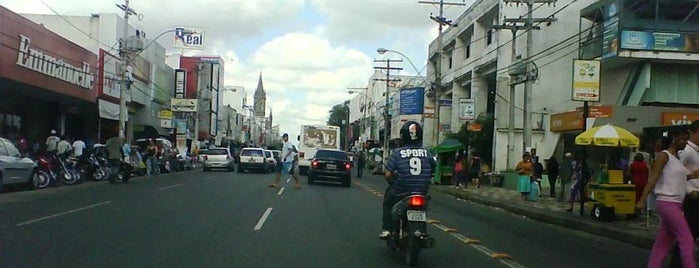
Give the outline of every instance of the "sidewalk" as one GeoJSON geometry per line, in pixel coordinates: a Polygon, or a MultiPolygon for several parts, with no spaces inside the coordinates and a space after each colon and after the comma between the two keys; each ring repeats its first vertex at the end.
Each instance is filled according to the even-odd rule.
{"type": "MultiPolygon", "coordinates": [[[[617,215],[617,219],[613,222],[603,222],[593,219],[590,215],[590,208],[586,205],[584,217],[579,215],[579,203],[575,204],[573,213],[567,211],[568,203],[559,202],[554,198],[544,196],[535,202],[523,201],[519,193],[515,191],[497,187],[482,186],[478,188],[458,189],[448,185],[431,185],[431,191],[452,195],[458,198],[493,207],[498,207],[515,214],[521,215],[539,221],[589,233],[632,244],[645,248],[651,249],[659,223],[659,218],[655,213],[650,218],[644,215],[632,220],[627,220],[625,215],[617,215]]],[[[544,189],[546,194],[548,189],[544,189]]]]}

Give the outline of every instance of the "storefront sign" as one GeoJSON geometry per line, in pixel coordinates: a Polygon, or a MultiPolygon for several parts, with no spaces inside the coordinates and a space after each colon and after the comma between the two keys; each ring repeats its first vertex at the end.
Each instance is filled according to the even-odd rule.
{"type": "Polygon", "coordinates": [[[174,31],[174,47],[177,48],[192,49],[196,49],[200,50],[204,49],[204,28],[188,27],[176,27],[174,31]]]}
{"type": "Polygon", "coordinates": [[[661,124],[664,126],[682,125],[686,125],[691,124],[695,120],[699,120],[699,113],[694,113],[672,112],[663,112],[661,116],[661,124]]]}
{"type": "Polygon", "coordinates": [[[617,4],[615,1],[604,7],[604,13],[605,19],[603,24],[604,30],[602,40],[602,59],[612,58],[616,56],[618,52],[619,42],[618,34],[619,28],[619,15],[617,4]]]}
{"type": "Polygon", "coordinates": [[[439,106],[452,106],[452,100],[450,99],[440,99],[439,102],[439,106]]]}
{"type": "Polygon", "coordinates": [[[171,111],[176,112],[196,112],[197,110],[197,99],[171,99],[171,111]]]}
{"type": "Polygon", "coordinates": [[[160,122],[160,126],[164,128],[172,128],[172,120],[170,119],[161,119],[160,122]]]}
{"type": "Polygon", "coordinates": [[[463,98],[461,99],[460,100],[460,119],[463,120],[473,120],[476,118],[475,115],[475,99],[467,99],[463,98]]]}
{"type": "MultiPolygon", "coordinates": [[[[613,110],[611,106],[605,105],[603,106],[588,106],[588,118],[608,118],[612,117],[613,113],[613,110]]],[[[576,111],[580,112],[582,116],[583,107],[578,107],[577,106],[576,111]]]]}
{"type": "Polygon", "coordinates": [[[424,105],[424,87],[418,87],[414,88],[400,89],[400,115],[417,114],[422,114],[424,105]]]}
{"type": "Polygon", "coordinates": [[[596,60],[574,60],[573,67],[573,84],[572,101],[588,101],[599,102],[600,98],[600,61],[596,60]]]}
{"type": "Polygon", "coordinates": [[[185,96],[186,75],[186,71],[183,69],[179,69],[175,70],[175,95],[174,97],[178,99],[183,99],[185,96]]]}
{"type": "Polygon", "coordinates": [[[173,112],[169,110],[160,110],[158,114],[158,118],[165,119],[172,119],[173,116],[173,112]]]}
{"type": "Polygon", "coordinates": [[[640,50],[663,51],[690,52],[699,52],[699,34],[688,33],[666,32],[638,31],[622,31],[621,36],[621,49],[640,50]]]}
{"type": "Polygon", "coordinates": [[[31,47],[31,38],[20,34],[20,39],[16,64],[26,68],[64,81],[81,87],[86,89],[91,90],[95,79],[91,69],[90,64],[86,62],[82,62],[82,66],[79,68],[70,64],[63,59],[54,57],[43,51],[31,47]]]}
{"type": "Polygon", "coordinates": [[[577,130],[582,130],[583,128],[582,111],[571,111],[567,112],[556,114],[551,115],[550,122],[550,126],[551,132],[559,132],[577,130]]]}

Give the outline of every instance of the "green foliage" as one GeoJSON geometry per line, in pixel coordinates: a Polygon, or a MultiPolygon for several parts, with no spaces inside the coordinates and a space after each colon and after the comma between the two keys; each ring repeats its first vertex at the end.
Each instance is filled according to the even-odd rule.
{"type": "Polygon", "coordinates": [[[463,124],[458,132],[448,134],[446,138],[455,139],[461,142],[465,145],[469,147],[469,150],[474,151],[479,155],[483,162],[488,164],[492,163],[492,159],[494,122],[492,114],[479,116],[475,121],[469,124],[481,124],[481,131],[468,131],[468,124],[463,124]]]}
{"type": "Polygon", "coordinates": [[[327,125],[335,126],[339,126],[341,130],[340,140],[343,147],[347,138],[347,125],[349,118],[349,106],[350,101],[346,99],[342,104],[338,104],[332,107],[332,108],[329,112],[329,117],[327,121],[327,125]],[[343,119],[346,122],[343,125],[343,119]]]}

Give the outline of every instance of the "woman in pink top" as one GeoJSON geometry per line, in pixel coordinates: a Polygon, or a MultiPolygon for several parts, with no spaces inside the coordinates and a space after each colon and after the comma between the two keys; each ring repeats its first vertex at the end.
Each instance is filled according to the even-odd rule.
{"type": "Polygon", "coordinates": [[[652,188],[657,196],[656,207],[661,220],[655,242],[651,250],[647,268],[658,268],[662,267],[663,260],[672,247],[675,239],[678,243],[683,267],[695,268],[694,251],[694,243],[692,235],[683,214],[682,205],[686,192],[686,181],[690,178],[699,177],[699,169],[691,172],[685,168],[678,157],[678,151],[686,146],[688,135],[686,130],[672,129],[668,134],[663,143],[665,150],[660,153],[653,164],[651,176],[636,206],[642,210],[645,206],[645,200],[652,188]]]}

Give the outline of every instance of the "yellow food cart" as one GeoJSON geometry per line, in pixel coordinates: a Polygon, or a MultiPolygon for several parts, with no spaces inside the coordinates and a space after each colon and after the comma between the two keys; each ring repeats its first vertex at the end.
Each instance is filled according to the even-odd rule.
{"type": "Polygon", "coordinates": [[[589,184],[589,199],[588,206],[590,206],[591,216],[596,219],[603,221],[613,221],[616,214],[625,214],[630,218],[635,216],[635,206],[636,202],[635,197],[635,185],[631,184],[623,184],[623,175],[621,170],[608,170],[608,179],[589,184]]]}

